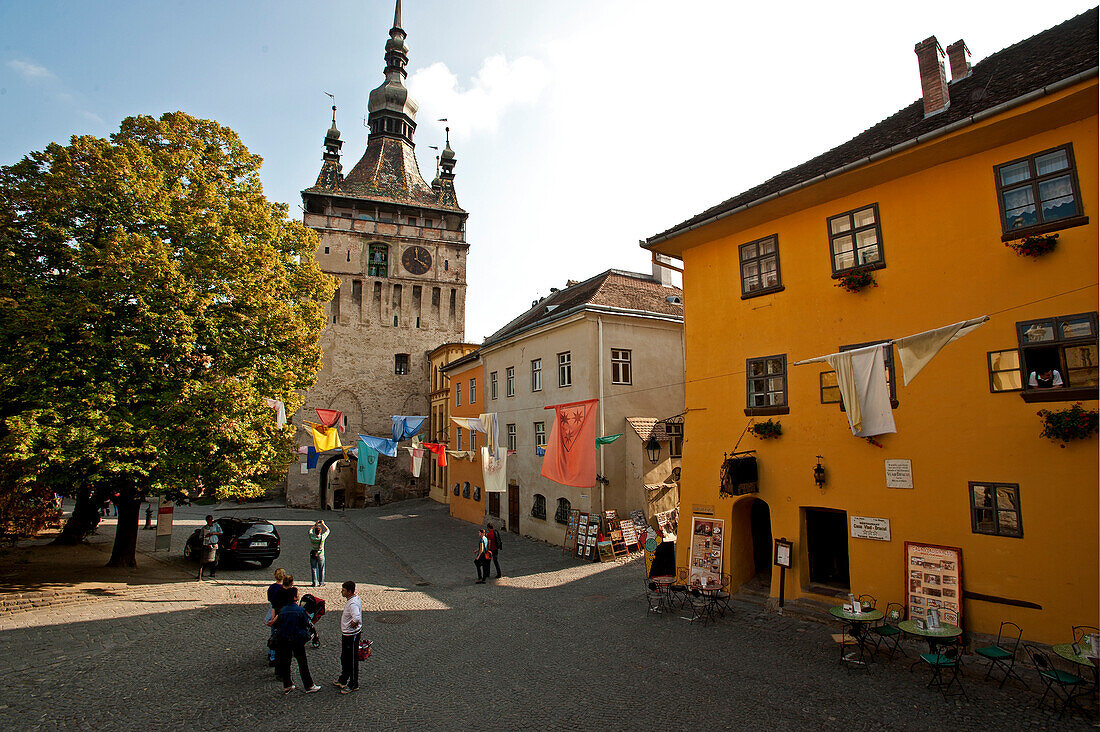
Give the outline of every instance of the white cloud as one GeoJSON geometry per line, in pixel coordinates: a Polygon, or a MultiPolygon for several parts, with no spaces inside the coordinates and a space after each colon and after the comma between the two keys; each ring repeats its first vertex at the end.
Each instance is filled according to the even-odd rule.
{"type": "Polygon", "coordinates": [[[536,103],[550,80],[548,70],[542,62],[529,56],[520,57],[510,62],[502,53],[485,59],[480,69],[466,88],[461,87],[457,76],[441,61],[413,73],[408,82],[410,90],[421,106],[419,118],[441,127],[435,120],[441,117],[446,117],[455,137],[466,138],[481,132],[495,132],[502,117],[511,107],[532,105],[536,103]]]}
{"type": "Polygon", "coordinates": [[[54,74],[44,67],[33,63],[13,59],[7,62],[7,66],[17,72],[25,78],[29,80],[48,79],[54,78],[54,74]]]}
{"type": "Polygon", "coordinates": [[[104,120],[98,115],[92,112],[86,110],[82,110],[80,113],[85,119],[94,123],[101,125],[105,124],[104,120]]]}

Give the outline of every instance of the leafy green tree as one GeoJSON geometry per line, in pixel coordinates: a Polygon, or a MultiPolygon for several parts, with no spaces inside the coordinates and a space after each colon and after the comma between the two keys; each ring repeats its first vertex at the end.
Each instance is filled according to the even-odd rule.
{"type": "Polygon", "coordinates": [[[158,495],[177,501],[257,495],[278,478],[292,460],[293,428],[278,429],[265,397],[283,400],[292,414],[320,367],[319,337],[335,282],[314,263],[315,234],[287,216],[287,206],[265,200],[259,178],[261,159],[249,153],[232,129],[177,112],[127,118],[110,140],[74,136],[67,146],[53,144],[0,171],[0,511],[31,504],[46,491],[75,496],[83,513],[75,535],[80,537],[99,501],[113,499],[120,513],[110,565],[134,565],[140,501],[158,495]]]}

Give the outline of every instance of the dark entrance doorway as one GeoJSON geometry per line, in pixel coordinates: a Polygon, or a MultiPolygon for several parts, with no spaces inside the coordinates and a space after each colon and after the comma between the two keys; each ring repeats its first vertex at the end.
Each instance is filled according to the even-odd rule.
{"type": "Polygon", "coordinates": [[[518,484],[510,480],[508,487],[508,528],[511,532],[519,534],[519,493],[518,484]]]}
{"type": "Polygon", "coordinates": [[[331,506],[330,497],[330,493],[333,488],[338,487],[337,485],[331,485],[336,481],[332,480],[335,476],[330,476],[330,473],[335,473],[333,467],[336,461],[342,458],[342,455],[334,455],[325,460],[321,465],[320,473],[319,496],[319,508],[322,510],[328,510],[331,506]]]}
{"type": "Polygon", "coordinates": [[[754,568],[757,575],[770,577],[772,565],[772,537],[770,517],[770,509],[764,500],[754,499],[750,511],[750,525],[753,549],[754,568]]]}
{"type": "Polygon", "coordinates": [[[805,508],[806,542],[808,557],[809,581],[811,585],[817,585],[830,590],[845,591],[850,589],[848,545],[848,522],[846,512],[837,510],[827,509],[805,508]]]}

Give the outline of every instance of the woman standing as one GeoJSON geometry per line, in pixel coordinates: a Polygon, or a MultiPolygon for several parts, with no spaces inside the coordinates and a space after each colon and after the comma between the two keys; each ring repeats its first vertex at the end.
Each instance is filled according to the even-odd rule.
{"type": "Polygon", "coordinates": [[[297,659],[299,672],[305,693],[314,693],[320,690],[321,686],[314,684],[309,668],[305,648],[305,644],[309,637],[309,620],[304,610],[297,603],[298,593],[297,588],[291,587],[287,598],[289,602],[281,608],[271,623],[275,630],[277,649],[277,663],[276,668],[277,676],[282,679],[284,686],[284,694],[288,694],[297,687],[291,683],[290,670],[290,660],[292,656],[297,659]]]}
{"type": "Polygon", "coordinates": [[[313,587],[325,586],[325,542],[329,534],[329,529],[323,520],[317,520],[309,532],[309,539],[311,548],[310,559],[312,582],[313,587]]]}

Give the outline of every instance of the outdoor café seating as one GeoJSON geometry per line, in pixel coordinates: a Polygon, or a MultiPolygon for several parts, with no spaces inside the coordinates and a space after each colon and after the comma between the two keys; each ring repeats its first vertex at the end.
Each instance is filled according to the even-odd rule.
{"type": "Polygon", "coordinates": [[[884,618],[880,624],[872,627],[870,631],[876,635],[874,654],[885,644],[890,652],[887,660],[892,660],[895,653],[900,652],[902,656],[908,656],[900,645],[900,640],[902,636],[902,632],[898,625],[904,615],[904,606],[900,603],[888,603],[884,618]]]}
{"type": "Polygon", "coordinates": [[[1045,682],[1044,692],[1037,705],[1041,709],[1049,693],[1054,691],[1053,706],[1058,712],[1058,718],[1062,717],[1070,706],[1077,706],[1076,699],[1085,689],[1085,680],[1080,676],[1055,668],[1043,651],[1030,644],[1024,644],[1025,649],[1041,680],[1045,682]]]}
{"type": "Polygon", "coordinates": [[[1002,621],[999,627],[997,638],[993,645],[975,649],[975,653],[989,660],[989,665],[984,679],[988,681],[995,669],[999,669],[1003,674],[999,687],[1002,687],[1010,676],[1015,678],[1026,686],[1026,684],[1014,670],[1016,656],[1022,633],[1021,627],[1011,621],[1002,621]]]}
{"type": "Polygon", "coordinates": [[[939,652],[920,653],[920,660],[928,666],[931,672],[930,679],[927,686],[939,690],[945,699],[952,694],[960,694],[968,699],[960,678],[961,658],[961,651],[960,646],[956,641],[945,647],[941,645],[939,652]],[[951,688],[957,684],[958,692],[952,692],[951,688]]]}

